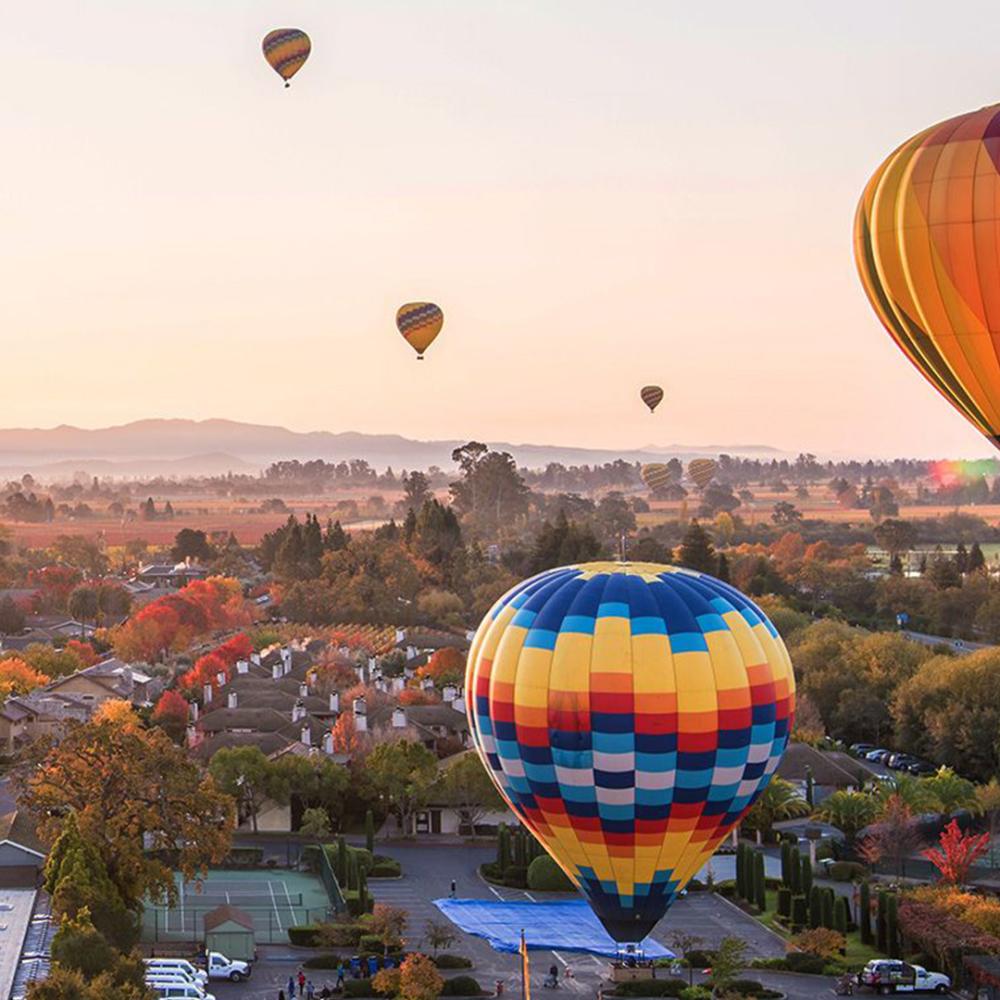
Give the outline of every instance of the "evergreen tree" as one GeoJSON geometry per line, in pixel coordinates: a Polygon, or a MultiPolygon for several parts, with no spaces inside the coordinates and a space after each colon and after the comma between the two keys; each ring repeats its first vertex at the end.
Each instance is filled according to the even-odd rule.
{"type": "Polygon", "coordinates": [[[873,941],[873,936],[871,922],[871,895],[870,884],[867,880],[861,883],[859,894],[859,929],[862,943],[870,945],[873,941]]]}
{"type": "Polygon", "coordinates": [[[974,542],[969,552],[967,571],[971,573],[982,570],[985,566],[985,557],[978,542],[974,542]]]}
{"type": "Polygon", "coordinates": [[[968,553],[963,542],[959,542],[957,546],[954,561],[956,570],[961,574],[965,574],[968,570],[969,566],[968,553]]]}
{"type": "Polygon", "coordinates": [[[329,521],[324,539],[324,546],[327,551],[340,551],[348,546],[350,539],[349,535],[345,532],[341,525],[339,520],[330,525],[329,521]]]}
{"type": "Polygon", "coordinates": [[[365,815],[365,826],[366,848],[370,853],[374,854],[375,836],[375,829],[373,813],[370,808],[365,815]]]}
{"type": "Polygon", "coordinates": [[[716,574],[718,579],[724,582],[730,582],[729,563],[724,553],[719,553],[716,574]]]}
{"type": "Polygon", "coordinates": [[[417,520],[414,508],[410,507],[407,511],[403,526],[403,536],[404,540],[408,545],[411,544],[416,532],[417,520]]]}
{"type": "Polygon", "coordinates": [[[684,567],[709,574],[717,570],[718,564],[711,538],[697,520],[693,520],[687,530],[681,543],[679,563],[684,567]]]}

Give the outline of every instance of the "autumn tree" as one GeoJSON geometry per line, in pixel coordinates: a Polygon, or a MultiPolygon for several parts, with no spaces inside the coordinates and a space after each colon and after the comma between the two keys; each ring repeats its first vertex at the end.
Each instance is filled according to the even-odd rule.
{"type": "Polygon", "coordinates": [[[26,694],[49,683],[50,677],[37,671],[18,657],[7,658],[0,661],[0,699],[5,699],[11,695],[26,694]]]}
{"type": "Polygon", "coordinates": [[[453,647],[445,647],[435,651],[431,656],[425,666],[419,668],[417,672],[420,677],[431,677],[438,688],[448,684],[460,684],[464,678],[465,668],[465,658],[459,650],[453,647]]]}
{"type": "Polygon", "coordinates": [[[152,713],[151,718],[152,723],[165,731],[175,743],[181,744],[185,738],[190,712],[189,702],[178,692],[174,690],[166,690],[160,697],[152,713]]]}
{"type": "Polygon", "coordinates": [[[972,865],[989,850],[990,836],[988,832],[980,834],[963,834],[956,820],[952,820],[941,834],[939,844],[922,852],[922,856],[931,862],[940,872],[941,881],[955,885],[961,885],[966,882],[972,865]]]}
{"type": "Polygon", "coordinates": [[[82,839],[96,851],[127,908],[137,909],[147,896],[173,900],[176,890],[173,873],[165,857],[189,880],[221,860],[228,851],[234,823],[233,801],[218,789],[210,776],[202,777],[196,764],[159,729],[146,729],[117,720],[106,719],[68,726],[57,745],[36,744],[20,774],[21,804],[38,819],[38,834],[50,845],[59,835],[66,810],[74,810],[82,839]]]}
{"type": "Polygon", "coordinates": [[[388,956],[389,950],[401,947],[403,936],[407,922],[407,911],[403,908],[380,903],[376,903],[371,916],[370,929],[371,934],[378,937],[383,946],[384,954],[388,956]]]}
{"type": "Polygon", "coordinates": [[[889,863],[896,877],[901,877],[904,873],[906,859],[920,846],[920,836],[914,821],[914,814],[910,806],[899,795],[893,795],[887,801],[877,822],[870,833],[858,846],[858,852],[865,862],[873,867],[881,863],[889,863]]]}
{"type": "Polygon", "coordinates": [[[401,964],[400,971],[399,997],[403,1000],[435,1000],[441,993],[444,981],[431,959],[421,953],[412,953],[401,964]]]}
{"type": "Polygon", "coordinates": [[[24,613],[9,596],[5,596],[0,599],[0,635],[17,635],[24,629],[25,619],[24,613]]]}

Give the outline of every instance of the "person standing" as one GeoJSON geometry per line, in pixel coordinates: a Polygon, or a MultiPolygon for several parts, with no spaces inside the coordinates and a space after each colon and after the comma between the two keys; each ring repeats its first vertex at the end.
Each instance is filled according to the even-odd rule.
{"type": "Polygon", "coordinates": [[[315,992],[313,984],[311,980],[307,980],[305,988],[305,1000],[314,1000],[315,992]]]}
{"type": "Polygon", "coordinates": [[[306,979],[304,971],[300,966],[297,976],[299,991],[299,995],[301,998],[304,994],[306,979]]]}
{"type": "Polygon", "coordinates": [[[290,975],[287,986],[288,986],[288,994],[289,1000],[294,1000],[295,996],[295,981],[294,977],[290,975]]]}
{"type": "MultiPolygon", "coordinates": [[[[337,967],[337,976],[335,989],[339,991],[343,989],[345,974],[343,959],[339,959],[337,967]]],[[[283,998],[279,998],[279,1000],[283,1000],[283,998]]]]}
{"type": "Polygon", "coordinates": [[[457,885],[456,880],[452,879],[450,886],[450,898],[454,900],[457,896],[457,885]]]}

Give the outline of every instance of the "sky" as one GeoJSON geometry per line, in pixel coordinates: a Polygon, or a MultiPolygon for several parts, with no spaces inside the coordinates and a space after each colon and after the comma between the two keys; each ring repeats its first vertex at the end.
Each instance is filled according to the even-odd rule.
{"type": "Polygon", "coordinates": [[[290,427],[620,448],[658,444],[763,444],[825,455],[987,456],[992,450],[910,366],[874,317],[855,274],[850,237],[857,198],[874,168],[902,140],[938,120],[1000,100],[1000,6],[968,0],[871,0],[691,3],[684,0],[127,0],[52,0],[5,9],[0,86],[0,427],[105,426],[148,417],[228,418],[290,427]],[[287,91],[262,58],[259,41],[269,28],[299,26],[312,36],[313,54],[287,91]],[[445,329],[421,364],[394,328],[396,306],[411,300],[434,300],[446,311],[445,329]],[[662,384],[666,399],[651,417],[637,397],[646,382],[662,384]]]}

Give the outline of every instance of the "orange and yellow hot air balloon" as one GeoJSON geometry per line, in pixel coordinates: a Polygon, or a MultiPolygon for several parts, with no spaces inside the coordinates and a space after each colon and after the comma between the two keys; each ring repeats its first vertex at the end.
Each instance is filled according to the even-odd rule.
{"type": "Polygon", "coordinates": [[[874,310],[899,347],[935,388],[994,444],[1000,446],[1000,104],[949,119],[910,138],[887,158],[868,182],[855,215],[854,252],[861,280],[874,310]]]}
{"type": "Polygon", "coordinates": [[[397,310],[396,323],[399,331],[418,355],[418,360],[422,360],[425,352],[438,335],[443,327],[444,315],[440,307],[432,303],[424,302],[406,303],[397,310]]]}
{"type": "Polygon", "coordinates": [[[311,43],[307,34],[299,28],[283,28],[270,31],[264,38],[262,44],[263,53],[268,63],[284,80],[286,88],[290,86],[289,80],[299,71],[310,55],[311,43]]]}

